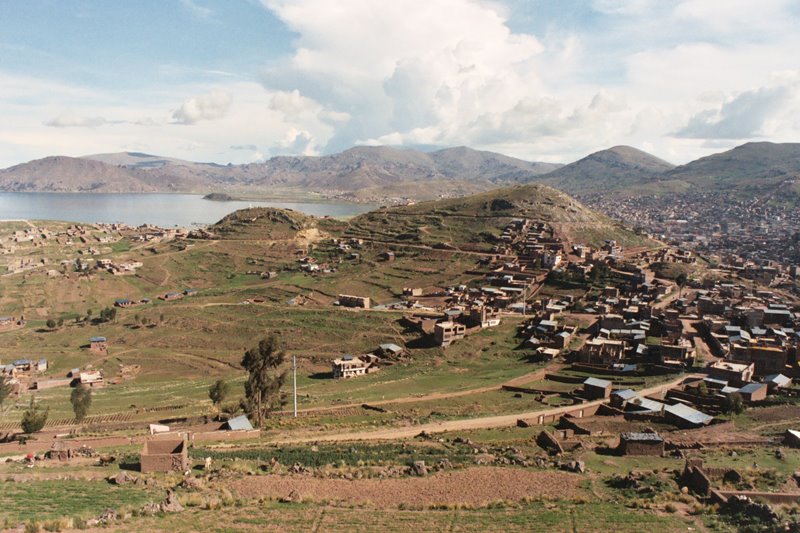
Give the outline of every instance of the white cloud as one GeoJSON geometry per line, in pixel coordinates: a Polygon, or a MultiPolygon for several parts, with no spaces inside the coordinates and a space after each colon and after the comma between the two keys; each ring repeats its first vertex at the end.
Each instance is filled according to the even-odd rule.
{"type": "Polygon", "coordinates": [[[195,16],[202,19],[207,19],[213,14],[213,10],[205,6],[203,6],[197,3],[196,0],[181,0],[181,4],[195,16]]]}
{"type": "Polygon", "coordinates": [[[724,103],[718,108],[704,110],[691,117],[687,124],[677,132],[676,136],[681,137],[707,139],[745,139],[763,136],[767,133],[764,129],[765,125],[779,114],[786,111],[787,104],[791,101],[792,97],[800,93],[795,86],[763,87],[757,90],[744,92],[724,103]]]}
{"type": "Polygon", "coordinates": [[[231,106],[232,98],[231,94],[225,91],[215,89],[206,94],[190,98],[184,101],[180,108],[174,111],[172,116],[175,122],[179,124],[194,124],[200,121],[207,120],[216,120],[225,116],[231,106]]]}
{"type": "Polygon", "coordinates": [[[107,124],[110,122],[101,117],[80,117],[70,113],[65,113],[44,122],[43,124],[47,126],[59,128],[79,127],[88,128],[93,128],[107,124]]]}

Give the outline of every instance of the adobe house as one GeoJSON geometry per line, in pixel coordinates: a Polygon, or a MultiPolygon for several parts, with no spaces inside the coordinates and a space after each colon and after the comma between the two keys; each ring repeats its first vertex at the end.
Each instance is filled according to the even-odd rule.
{"type": "Polygon", "coordinates": [[[628,432],[620,434],[620,443],[618,449],[621,455],[646,456],[661,456],[664,451],[664,441],[657,433],[635,432],[628,432]]]}
{"type": "Polygon", "coordinates": [[[155,472],[167,472],[176,471],[183,472],[188,470],[190,466],[188,456],[188,448],[185,439],[154,439],[156,440],[146,440],[140,458],[140,469],[142,473],[155,472]]]}
{"type": "Polygon", "coordinates": [[[589,399],[606,399],[610,397],[612,388],[612,382],[610,381],[591,377],[586,379],[583,383],[583,392],[585,397],[589,399]]]}
{"type": "Polygon", "coordinates": [[[97,336],[90,338],[90,351],[100,354],[105,355],[108,353],[108,345],[106,337],[97,336]]]}
{"type": "Polygon", "coordinates": [[[741,387],[738,392],[746,402],[758,402],[766,399],[768,390],[767,384],[754,382],[741,387]]]}

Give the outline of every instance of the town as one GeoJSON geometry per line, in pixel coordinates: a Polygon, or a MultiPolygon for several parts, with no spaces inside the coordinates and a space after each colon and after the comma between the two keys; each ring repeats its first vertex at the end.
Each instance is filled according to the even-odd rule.
{"type": "MultiPolygon", "coordinates": [[[[496,233],[444,244],[371,236],[362,230],[369,218],[344,222],[277,210],[245,210],[203,230],[187,233],[150,227],[42,225],[24,229],[11,222],[2,242],[9,243],[0,334],[6,336],[0,367],[8,391],[0,421],[6,455],[21,455],[20,468],[51,469],[98,463],[103,476],[134,491],[140,479],[170,489],[164,501],[148,504],[146,515],[191,507],[192,492],[220,499],[210,480],[242,461],[261,472],[256,490],[278,501],[304,494],[303,476],[381,477],[408,484],[429,477],[445,493],[451,476],[470,465],[516,465],[514,487],[532,486],[535,494],[547,494],[546,486],[577,492],[582,476],[607,484],[610,498],[628,498],[625,491],[657,482],[665,487],[649,508],[683,507],[667,520],[693,521],[692,510],[723,506],[734,515],[759,504],[753,497],[779,507],[800,498],[800,486],[790,477],[800,453],[796,411],[800,325],[799,303],[793,292],[749,269],[711,263],[698,251],[609,230],[608,236],[566,230],[558,216],[541,219],[507,213],[495,215],[496,233]],[[260,426],[237,392],[246,376],[240,359],[259,329],[272,330],[294,360],[277,406],[260,426]],[[384,463],[350,464],[340,473],[322,469],[316,459],[293,460],[285,473],[269,457],[294,457],[304,445],[334,458],[350,440],[358,456],[390,442],[428,450],[384,463]],[[36,433],[22,433],[20,417],[45,406],[50,415],[36,433]],[[774,455],[765,465],[715,466],[732,452],[743,457],[774,455]],[[607,464],[631,456],[653,470],[608,473],[607,464]],[[91,407],[79,420],[69,404],[73,391],[90,391],[91,407]],[[44,308],[29,305],[59,283],[62,299],[44,308]],[[217,404],[205,392],[211,384],[229,393],[217,404]],[[170,488],[175,474],[200,488],[170,488]],[[28,269],[11,268],[30,255],[38,258],[28,269]],[[136,465],[132,475],[118,460],[123,454],[136,465]],[[297,487],[288,491],[274,479],[293,480],[297,487]],[[87,258],[84,248],[93,242],[99,253],[87,258]],[[678,475],[655,473],[668,464],[678,475]],[[769,475],[781,482],[765,486],[769,475]]],[[[122,515],[95,516],[93,525],[126,519],[122,515]]],[[[458,212],[443,223],[461,224],[458,212]]],[[[776,275],[790,280],[791,272],[779,268],[776,275]]]]}

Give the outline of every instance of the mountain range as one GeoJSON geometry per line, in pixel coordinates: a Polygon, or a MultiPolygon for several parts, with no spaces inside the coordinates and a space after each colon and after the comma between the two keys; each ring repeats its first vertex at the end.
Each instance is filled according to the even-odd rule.
{"type": "Polygon", "coordinates": [[[702,190],[752,196],[776,201],[797,203],[800,198],[800,143],[780,144],[760,142],[745,144],[728,151],[701,158],[684,165],[676,166],[643,151],[627,146],[617,146],[594,153],[567,165],[525,161],[496,153],[460,147],[428,152],[387,147],[355,147],[340,153],[318,157],[304,156],[278,156],[263,162],[240,165],[193,162],[134,152],[99,154],[76,158],[61,156],[48,157],[0,170],[0,190],[43,192],[219,192],[266,195],[284,191],[363,201],[383,201],[402,198],[416,200],[462,196],[505,186],[526,183],[546,184],[577,196],[597,194],[626,196],[702,190]]]}

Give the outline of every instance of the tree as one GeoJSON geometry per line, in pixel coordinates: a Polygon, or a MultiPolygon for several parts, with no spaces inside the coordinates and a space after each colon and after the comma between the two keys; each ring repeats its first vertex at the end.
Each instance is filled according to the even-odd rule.
{"type": "Polygon", "coordinates": [[[13,390],[13,387],[8,378],[2,378],[0,381],[0,407],[4,403],[6,399],[10,396],[13,390]]]}
{"type": "Polygon", "coordinates": [[[57,324],[59,328],[63,326],[64,322],[64,318],[62,317],[60,317],[57,322],[57,324]]]}
{"type": "Polygon", "coordinates": [[[208,393],[213,405],[219,410],[221,405],[226,399],[229,393],[229,384],[222,379],[218,379],[210,388],[208,393]]]}
{"type": "Polygon", "coordinates": [[[744,410],[744,402],[742,396],[737,392],[735,392],[726,396],[722,403],[722,408],[723,412],[728,413],[741,414],[744,410]]]}
{"type": "Polygon", "coordinates": [[[56,321],[53,319],[48,319],[46,323],[47,328],[52,330],[56,328],[56,321]]]}
{"type": "Polygon", "coordinates": [[[247,403],[248,412],[256,415],[257,425],[260,427],[265,416],[281,403],[281,388],[286,379],[287,371],[284,367],[285,353],[279,348],[277,339],[274,335],[260,341],[258,346],[246,351],[241,364],[249,374],[245,385],[245,395],[247,403]]]}
{"type": "Polygon", "coordinates": [[[679,288],[679,297],[682,297],[683,288],[684,288],[688,280],[688,276],[686,272],[681,272],[676,278],[676,282],[679,288]]]}
{"type": "Polygon", "coordinates": [[[100,317],[101,321],[106,322],[113,320],[116,318],[117,311],[116,308],[108,307],[102,309],[100,313],[100,317]]]}
{"type": "Polygon", "coordinates": [[[71,393],[70,399],[75,417],[78,422],[82,422],[86,416],[91,405],[92,393],[91,388],[81,384],[74,388],[71,393]]]}
{"type": "Polygon", "coordinates": [[[23,413],[21,421],[21,426],[24,433],[31,434],[40,431],[44,426],[47,420],[49,413],[49,407],[43,409],[40,405],[35,402],[35,399],[32,395],[29,406],[23,413]]]}

